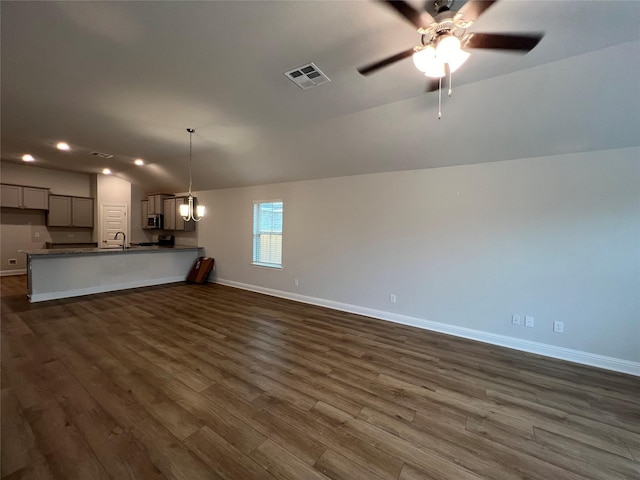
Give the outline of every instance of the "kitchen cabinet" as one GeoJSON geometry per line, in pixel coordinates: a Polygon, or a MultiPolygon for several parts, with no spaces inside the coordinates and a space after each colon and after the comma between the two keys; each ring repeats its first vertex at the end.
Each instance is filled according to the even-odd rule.
{"type": "Polygon", "coordinates": [[[156,214],[160,214],[165,215],[164,208],[164,200],[166,199],[173,198],[173,195],[163,194],[153,194],[147,196],[148,204],[148,215],[156,214]]]}
{"type": "Polygon", "coordinates": [[[94,226],[93,217],[93,198],[72,197],[72,226],[77,227],[84,227],[91,228],[94,226]]]}
{"type": "Polygon", "coordinates": [[[49,211],[47,217],[47,226],[56,226],[71,227],[71,197],[66,196],[50,195],[49,198],[49,211]]]}
{"type": "Polygon", "coordinates": [[[164,222],[163,227],[164,230],[176,230],[176,198],[167,198],[163,200],[164,215],[163,222],[164,222]]]}
{"type": "Polygon", "coordinates": [[[26,209],[35,209],[46,210],[49,208],[48,199],[48,189],[34,187],[15,185],[1,184],[1,196],[0,203],[2,207],[6,207],[26,209]]]}
{"type": "Polygon", "coordinates": [[[180,213],[180,205],[188,203],[187,197],[175,197],[164,200],[164,230],[190,232],[195,230],[195,221],[185,222],[180,213]]]}
{"type": "MultiPolygon", "coordinates": [[[[188,205],[188,197],[176,197],[176,230],[179,231],[190,232],[195,231],[195,227],[196,223],[193,219],[188,222],[185,222],[180,213],[180,205],[188,205]]],[[[194,197],[194,205],[197,206],[197,198],[194,197]]]]}
{"type": "Polygon", "coordinates": [[[141,201],[141,227],[142,229],[146,229],[148,228],[148,224],[147,219],[149,212],[148,207],[149,209],[149,204],[148,200],[143,200],[145,201],[141,201]]]}
{"type": "Polygon", "coordinates": [[[93,199],[84,197],[76,197],[57,195],[49,195],[49,210],[47,218],[47,225],[53,227],[74,227],[93,228],[94,224],[93,219],[93,199]]]}

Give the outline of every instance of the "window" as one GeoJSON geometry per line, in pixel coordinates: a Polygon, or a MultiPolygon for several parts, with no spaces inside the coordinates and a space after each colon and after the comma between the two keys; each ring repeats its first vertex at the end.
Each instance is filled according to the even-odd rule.
{"type": "Polygon", "coordinates": [[[266,202],[254,202],[253,209],[253,264],[262,266],[282,268],[282,243],[283,221],[283,203],[280,199],[266,202]]]}

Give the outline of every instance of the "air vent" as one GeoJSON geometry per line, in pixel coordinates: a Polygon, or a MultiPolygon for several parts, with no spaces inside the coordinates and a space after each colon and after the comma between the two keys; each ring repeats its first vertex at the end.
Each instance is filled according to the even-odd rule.
{"type": "Polygon", "coordinates": [[[105,153],[97,152],[91,152],[91,154],[90,155],[99,157],[100,158],[108,159],[113,158],[114,155],[105,153]]]}
{"type": "Polygon", "coordinates": [[[284,73],[284,75],[302,89],[305,90],[331,81],[314,63],[310,63],[284,73]]]}

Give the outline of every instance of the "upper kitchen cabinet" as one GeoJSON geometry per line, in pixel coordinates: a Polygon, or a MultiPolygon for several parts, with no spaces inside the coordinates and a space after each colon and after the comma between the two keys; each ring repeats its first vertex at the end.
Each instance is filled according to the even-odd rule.
{"type": "Polygon", "coordinates": [[[163,201],[164,214],[163,223],[164,221],[163,228],[166,230],[176,230],[176,198],[165,198],[163,201]]]}
{"type": "Polygon", "coordinates": [[[147,229],[148,227],[149,204],[148,200],[145,200],[141,201],[141,228],[143,229],[147,229]]]}
{"type": "Polygon", "coordinates": [[[49,206],[48,199],[49,193],[48,189],[34,187],[15,185],[1,184],[1,193],[0,206],[5,207],[28,209],[33,209],[48,210],[49,206]]]}
{"type": "MultiPolygon", "coordinates": [[[[196,222],[193,219],[187,222],[186,223],[180,213],[180,206],[188,204],[188,197],[176,197],[176,230],[180,231],[189,232],[195,231],[196,222]]],[[[194,206],[198,205],[197,204],[197,198],[194,197],[194,206]]]]}
{"type": "Polygon", "coordinates": [[[164,200],[167,199],[173,198],[173,195],[163,194],[152,194],[147,196],[148,204],[148,215],[159,214],[165,215],[164,206],[164,200]]]}
{"type": "Polygon", "coordinates": [[[186,223],[180,213],[180,206],[187,203],[187,197],[174,197],[176,198],[166,199],[164,204],[165,210],[164,220],[165,219],[164,229],[167,230],[190,232],[195,231],[195,221],[191,220],[186,223]]]}
{"type": "Polygon", "coordinates": [[[72,226],[77,227],[82,227],[93,228],[94,225],[93,216],[94,211],[92,198],[76,197],[72,197],[72,226]]]}
{"type": "Polygon", "coordinates": [[[47,219],[47,225],[53,227],[76,227],[93,228],[94,224],[93,219],[93,199],[84,197],[74,197],[58,195],[49,195],[49,211],[47,219]]]}

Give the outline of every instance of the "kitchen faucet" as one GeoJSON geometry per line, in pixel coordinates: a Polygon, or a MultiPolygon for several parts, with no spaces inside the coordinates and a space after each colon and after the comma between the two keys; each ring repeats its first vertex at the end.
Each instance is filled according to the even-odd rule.
{"type": "Polygon", "coordinates": [[[114,240],[116,240],[117,239],[119,234],[122,234],[123,236],[122,249],[124,250],[126,247],[126,236],[125,232],[119,231],[114,235],[114,240]]]}

